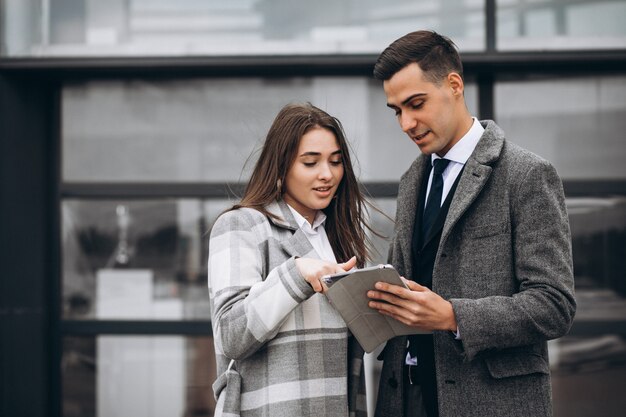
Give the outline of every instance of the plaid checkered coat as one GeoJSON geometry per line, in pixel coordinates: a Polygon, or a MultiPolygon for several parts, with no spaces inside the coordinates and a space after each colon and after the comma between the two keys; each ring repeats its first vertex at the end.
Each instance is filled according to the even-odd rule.
{"type": "Polygon", "coordinates": [[[253,209],[245,208],[225,213],[218,218],[211,231],[209,247],[208,280],[218,377],[212,388],[218,403],[215,416],[366,416],[365,386],[362,363],[363,351],[349,332],[343,320],[332,307],[324,295],[316,294],[296,268],[295,257],[319,257],[297,224],[287,205],[281,201],[268,205],[267,210],[279,216],[281,220],[270,218],[253,209]]]}

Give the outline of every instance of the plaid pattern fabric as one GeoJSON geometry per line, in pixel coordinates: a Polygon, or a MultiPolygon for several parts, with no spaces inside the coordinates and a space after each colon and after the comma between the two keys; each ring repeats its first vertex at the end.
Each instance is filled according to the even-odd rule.
{"type": "Polygon", "coordinates": [[[218,402],[215,416],[366,416],[365,388],[362,367],[363,351],[350,334],[342,319],[323,295],[315,293],[297,270],[294,257],[318,257],[304,234],[299,228],[286,204],[281,201],[268,206],[269,211],[279,216],[281,220],[270,218],[256,210],[246,208],[228,212],[220,216],[212,228],[209,245],[208,279],[212,321],[219,379],[214,383],[214,393],[218,402]]]}

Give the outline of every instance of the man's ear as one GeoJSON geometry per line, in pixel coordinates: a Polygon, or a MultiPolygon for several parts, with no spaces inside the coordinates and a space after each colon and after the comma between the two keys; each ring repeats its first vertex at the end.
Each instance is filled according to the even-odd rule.
{"type": "Polygon", "coordinates": [[[447,81],[449,88],[451,88],[453,95],[458,96],[463,96],[464,88],[464,83],[462,78],[459,74],[455,72],[450,72],[447,77],[447,81]]]}

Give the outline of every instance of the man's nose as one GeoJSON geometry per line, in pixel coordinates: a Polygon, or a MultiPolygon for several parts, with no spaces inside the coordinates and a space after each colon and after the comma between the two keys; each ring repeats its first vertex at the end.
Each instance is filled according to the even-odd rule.
{"type": "Polygon", "coordinates": [[[401,128],[405,133],[409,133],[409,131],[416,127],[417,122],[416,121],[411,115],[404,113],[406,114],[401,114],[400,119],[400,124],[401,128]]]}

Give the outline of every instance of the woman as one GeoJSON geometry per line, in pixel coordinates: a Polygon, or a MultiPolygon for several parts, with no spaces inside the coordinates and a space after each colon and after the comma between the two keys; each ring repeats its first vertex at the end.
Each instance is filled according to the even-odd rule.
{"type": "Polygon", "coordinates": [[[329,416],[366,415],[362,366],[363,351],[350,335],[344,322],[322,293],[325,288],[320,276],[363,266],[368,258],[367,240],[364,230],[364,201],[353,171],[346,141],[340,122],[325,112],[309,104],[286,106],[279,112],[268,133],[262,151],[240,203],[219,217],[212,228],[209,247],[209,288],[213,329],[219,377],[212,388],[218,401],[215,415],[268,416],[329,416]]]}

